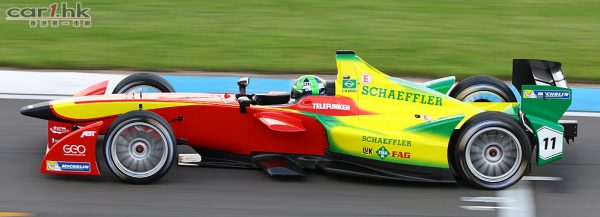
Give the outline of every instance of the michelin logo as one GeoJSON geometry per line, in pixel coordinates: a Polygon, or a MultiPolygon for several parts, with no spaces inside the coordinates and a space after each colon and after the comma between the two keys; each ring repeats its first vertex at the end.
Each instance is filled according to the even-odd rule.
{"type": "Polygon", "coordinates": [[[52,161],[47,161],[47,170],[52,171],[76,172],[90,172],[90,163],[88,162],[72,162],[52,161]]]}
{"type": "Polygon", "coordinates": [[[569,90],[524,90],[523,93],[524,98],[535,98],[554,99],[569,99],[571,98],[569,90]]]}

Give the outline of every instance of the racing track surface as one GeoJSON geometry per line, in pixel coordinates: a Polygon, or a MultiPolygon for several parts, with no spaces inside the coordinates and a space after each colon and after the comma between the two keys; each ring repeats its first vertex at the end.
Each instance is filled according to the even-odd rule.
{"type": "MultiPolygon", "coordinates": [[[[22,106],[38,102],[33,100],[0,100],[0,212],[29,212],[39,216],[253,216],[496,216],[501,213],[495,209],[469,210],[460,207],[465,205],[496,207],[497,203],[471,202],[461,201],[461,197],[495,197],[502,192],[476,190],[460,184],[434,184],[380,181],[332,176],[315,171],[300,179],[274,179],[257,170],[181,167],[175,167],[160,181],[151,185],[131,185],[119,183],[104,166],[102,177],[82,177],[43,175],[39,173],[40,161],[45,151],[46,125],[44,121],[22,116],[18,112],[22,106]]],[[[533,169],[536,176],[564,177],[563,181],[554,182],[542,181],[525,181],[531,190],[537,216],[599,216],[600,180],[600,118],[577,118],[580,125],[580,133],[575,143],[565,147],[565,159],[546,167],[533,169]]]]}

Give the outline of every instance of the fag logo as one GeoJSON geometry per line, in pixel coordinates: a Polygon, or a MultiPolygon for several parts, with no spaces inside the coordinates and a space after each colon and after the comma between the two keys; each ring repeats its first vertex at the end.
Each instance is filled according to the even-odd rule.
{"type": "Polygon", "coordinates": [[[95,136],[95,133],[97,132],[93,131],[84,131],[83,133],[82,131],[81,138],[87,137],[91,137],[95,136]]]}
{"type": "Polygon", "coordinates": [[[403,152],[397,151],[393,151],[392,153],[392,157],[397,158],[410,159],[411,157],[411,153],[409,152],[403,152]]]}
{"type": "Polygon", "coordinates": [[[379,148],[376,152],[376,153],[382,160],[386,158],[389,154],[389,151],[383,146],[379,148]]]}

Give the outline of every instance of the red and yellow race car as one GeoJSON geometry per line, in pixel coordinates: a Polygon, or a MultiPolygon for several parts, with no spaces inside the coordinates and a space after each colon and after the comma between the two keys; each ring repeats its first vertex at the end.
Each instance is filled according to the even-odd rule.
{"type": "Polygon", "coordinates": [[[20,111],[24,115],[48,120],[48,150],[41,164],[41,173],[83,175],[100,175],[97,158],[105,158],[108,166],[117,178],[125,182],[140,184],[153,182],[167,173],[177,160],[176,145],[184,144],[192,146],[202,158],[179,160],[203,166],[219,166],[243,168],[261,168],[271,176],[301,176],[304,170],[316,169],[332,173],[411,181],[438,182],[454,182],[460,179],[475,187],[486,189],[502,189],[514,184],[528,171],[535,157],[540,166],[562,158],[564,137],[568,142],[577,135],[577,123],[573,121],[558,121],[571,103],[572,94],[563,75],[560,63],[541,60],[513,59],[513,83],[522,97],[521,103],[504,82],[490,76],[477,76],[468,78],[455,85],[455,77],[447,77],[423,83],[416,83],[388,76],[368,64],[351,51],[338,51],[336,55],[338,73],[335,81],[328,81],[316,76],[307,75],[299,78],[288,93],[248,94],[246,90],[250,80],[244,77],[238,82],[240,93],[174,93],[173,88],[159,76],[145,73],[132,75],[117,84],[112,94],[105,94],[108,82],[103,82],[85,89],[72,97],[25,106],[20,111]],[[101,152],[96,153],[96,142],[99,135],[104,135],[101,152]]]}

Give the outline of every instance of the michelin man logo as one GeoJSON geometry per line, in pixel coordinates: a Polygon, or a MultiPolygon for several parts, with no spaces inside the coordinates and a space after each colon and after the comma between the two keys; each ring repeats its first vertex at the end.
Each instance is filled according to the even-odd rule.
{"type": "Polygon", "coordinates": [[[47,161],[47,170],[54,171],[62,171],[61,167],[59,166],[58,162],[54,161],[47,161]]]}
{"type": "Polygon", "coordinates": [[[537,98],[537,97],[536,93],[532,90],[524,90],[524,94],[525,98],[537,98]]]}

